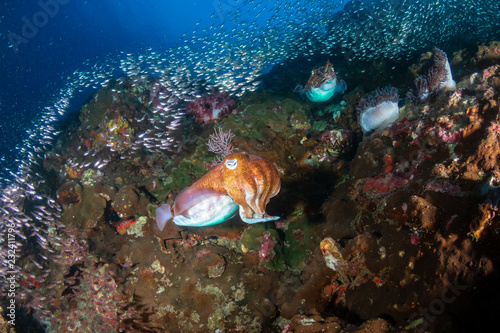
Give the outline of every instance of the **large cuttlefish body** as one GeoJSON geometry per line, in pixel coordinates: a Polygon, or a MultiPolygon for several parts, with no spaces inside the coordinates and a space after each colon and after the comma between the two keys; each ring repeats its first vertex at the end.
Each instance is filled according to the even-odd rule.
{"type": "Polygon", "coordinates": [[[243,152],[228,155],[224,160],[192,185],[179,193],[172,207],[167,204],[160,206],[156,212],[157,225],[161,231],[171,218],[175,224],[182,226],[207,226],[220,223],[234,216],[238,208],[241,219],[247,223],[255,223],[276,220],[278,216],[269,216],[265,211],[266,206],[271,198],[279,193],[281,184],[278,172],[272,163],[261,157],[243,152]]]}
{"type": "Polygon", "coordinates": [[[301,91],[305,92],[307,97],[313,102],[324,102],[328,100],[336,93],[343,94],[347,87],[347,86],[344,80],[339,80],[329,60],[327,63],[324,67],[313,69],[310,77],[305,88],[301,91]]]}

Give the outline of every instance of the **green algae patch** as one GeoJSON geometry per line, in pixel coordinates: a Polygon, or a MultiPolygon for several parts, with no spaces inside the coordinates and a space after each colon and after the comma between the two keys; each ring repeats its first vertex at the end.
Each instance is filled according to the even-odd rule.
{"type": "Polygon", "coordinates": [[[243,232],[240,238],[243,251],[257,251],[263,265],[273,270],[281,270],[290,269],[296,271],[300,271],[304,269],[306,256],[311,253],[317,245],[319,241],[314,237],[312,226],[307,222],[306,218],[299,218],[298,220],[287,223],[286,228],[280,229],[274,229],[272,225],[268,223],[263,223],[252,225],[243,232]]]}
{"type": "Polygon", "coordinates": [[[106,200],[94,191],[94,187],[90,186],[83,186],[83,188],[78,188],[78,192],[80,201],[74,204],[70,204],[61,217],[64,224],[67,225],[76,225],[83,229],[93,228],[97,224],[98,220],[102,218],[106,207],[106,200]]]}
{"type": "Polygon", "coordinates": [[[152,204],[148,204],[147,207],[148,217],[154,219],[156,219],[156,210],[158,207],[158,205],[152,204]]]}
{"type": "Polygon", "coordinates": [[[284,260],[289,269],[301,271],[305,266],[305,260],[307,255],[312,252],[317,243],[313,234],[313,231],[307,221],[303,221],[299,222],[291,222],[285,232],[283,251],[284,260]]]}
{"type": "Polygon", "coordinates": [[[318,120],[320,121],[314,121],[312,125],[312,130],[315,132],[321,132],[325,131],[325,130],[327,126],[327,122],[323,120],[318,120]]]}
{"type": "Polygon", "coordinates": [[[258,249],[262,242],[261,239],[263,234],[267,232],[276,239],[279,239],[279,233],[274,229],[270,228],[268,224],[264,223],[259,223],[252,225],[243,232],[240,238],[241,243],[244,248],[248,250],[254,250],[258,249]]]}
{"type": "Polygon", "coordinates": [[[164,184],[169,190],[181,189],[191,185],[193,183],[193,179],[198,179],[208,172],[201,164],[191,160],[182,160],[177,167],[172,169],[169,175],[165,180],[164,184]]]}
{"type": "Polygon", "coordinates": [[[98,127],[104,120],[109,107],[112,103],[113,99],[113,95],[111,89],[102,89],[97,92],[95,96],[89,103],[84,105],[81,109],[80,115],[79,119],[84,127],[88,126],[91,129],[98,127]]]}
{"type": "Polygon", "coordinates": [[[310,126],[306,112],[308,106],[289,98],[285,98],[277,101],[275,98],[267,94],[263,93],[243,100],[238,113],[229,116],[221,122],[222,129],[227,132],[229,129],[235,136],[243,136],[255,139],[260,140],[264,129],[269,128],[273,129],[275,132],[282,133],[289,138],[294,136],[298,130],[302,130],[310,128],[310,126]]]}
{"type": "Polygon", "coordinates": [[[209,167],[217,156],[213,153],[209,152],[205,141],[201,140],[196,141],[197,146],[194,152],[187,158],[183,159],[174,167],[170,164],[166,166],[164,172],[169,176],[156,178],[156,188],[150,192],[156,197],[158,202],[162,202],[166,199],[167,195],[190,186],[197,180],[209,172],[209,167]]]}

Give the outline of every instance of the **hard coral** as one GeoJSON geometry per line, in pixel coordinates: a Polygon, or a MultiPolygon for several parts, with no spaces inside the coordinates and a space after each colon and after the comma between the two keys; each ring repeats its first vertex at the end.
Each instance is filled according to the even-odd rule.
{"type": "Polygon", "coordinates": [[[230,112],[234,107],[236,103],[233,99],[230,98],[228,92],[218,92],[213,90],[209,93],[204,95],[196,100],[189,102],[186,107],[186,112],[195,116],[195,121],[198,123],[207,123],[213,120],[217,119],[223,114],[230,112]]]}
{"type": "Polygon", "coordinates": [[[500,41],[491,41],[488,46],[484,43],[478,46],[478,50],[475,56],[472,61],[475,64],[480,68],[483,68],[497,63],[500,59],[500,41]]]}
{"type": "Polygon", "coordinates": [[[320,139],[321,145],[325,147],[327,152],[332,156],[336,156],[335,157],[348,152],[352,149],[353,137],[353,132],[347,129],[339,128],[324,132],[320,139]]]}

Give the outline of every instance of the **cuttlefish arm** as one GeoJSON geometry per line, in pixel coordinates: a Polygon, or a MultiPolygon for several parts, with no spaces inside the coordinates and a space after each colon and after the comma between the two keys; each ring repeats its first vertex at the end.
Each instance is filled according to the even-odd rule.
{"type": "Polygon", "coordinates": [[[247,223],[255,223],[276,220],[278,216],[269,216],[265,211],[266,206],[271,198],[280,191],[280,182],[279,173],[272,163],[263,158],[243,152],[228,155],[223,162],[214,168],[196,182],[190,187],[182,191],[177,197],[173,206],[163,205],[157,209],[157,224],[161,231],[171,218],[176,225],[189,226],[206,226],[222,222],[230,218],[239,207],[239,213],[242,220],[247,223]]]}
{"type": "Polygon", "coordinates": [[[272,163],[258,156],[245,153],[231,154],[223,161],[224,167],[222,170],[224,186],[228,194],[239,207],[240,218],[247,223],[253,223],[269,221],[280,219],[276,216],[270,216],[264,211],[271,197],[275,196],[280,191],[280,180],[278,172],[272,163]]]}

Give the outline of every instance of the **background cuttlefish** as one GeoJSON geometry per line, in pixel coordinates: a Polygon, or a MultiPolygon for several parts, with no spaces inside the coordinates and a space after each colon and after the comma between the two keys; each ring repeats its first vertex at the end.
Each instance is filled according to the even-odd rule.
{"type": "Polygon", "coordinates": [[[228,155],[224,160],[191,186],[181,191],[175,200],[172,208],[167,204],[161,205],[156,211],[156,219],[158,227],[161,231],[171,218],[175,224],[182,226],[207,226],[220,223],[234,216],[239,206],[239,213],[242,220],[247,223],[253,223],[276,220],[279,216],[270,216],[264,211],[270,199],[278,193],[281,185],[278,171],[272,163],[261,157],[243,152],[228,155]]]}
{"type": "Polygon", "coordinates": [[[306,86],[303,90],[306,94],[309,99],[314,102],[323,102],[328,100],[337,92],[342,93],[346,90],[347,86],[345,81],[338,79],[332,65],[330,61],[327,61],[326,65],[312,70],[312,74],[308,81],[306,86]]]}

